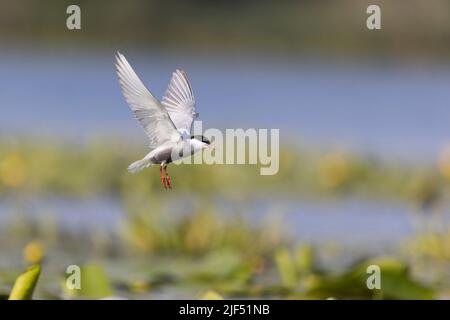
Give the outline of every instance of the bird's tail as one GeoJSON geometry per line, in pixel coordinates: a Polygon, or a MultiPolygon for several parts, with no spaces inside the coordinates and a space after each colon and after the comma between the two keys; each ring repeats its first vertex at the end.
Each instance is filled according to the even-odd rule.
{"type": "Polygon", "coordinates": [[[130,173],[135,173],[140,171],[152,165],[151,161],[148,159],[144,158],[142,159],[132,163],[133,164],[129,165],[128,170],[130,173]]]}

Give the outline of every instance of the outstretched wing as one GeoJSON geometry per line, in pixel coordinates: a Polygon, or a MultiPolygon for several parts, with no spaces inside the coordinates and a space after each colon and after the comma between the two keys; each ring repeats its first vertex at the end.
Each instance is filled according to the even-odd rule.
{"type": "Polygon", "coordinates": [[[167,141],[178,141],[181,137],[174,124],[170,118],[167,112],[158,100],[150,93],[134,71],[126,59],[121,53],[117,52],[116,59],[116,70],[121,88],[124,96],[130,108],[146,133],[150,141],[150,148],[153,149],[167,141]]]}
{"type": "Polygon", "coordinates": [[[193,119],[197,117],[198,115],[195,110],[195,101],[192,88],[185,72],[181,70],[176,70],[172,75],[172,77],[165,94],[162,99],[161,102],[169,114],[171,119],[180,133],[184,136],[190,136],[193,119]]]}

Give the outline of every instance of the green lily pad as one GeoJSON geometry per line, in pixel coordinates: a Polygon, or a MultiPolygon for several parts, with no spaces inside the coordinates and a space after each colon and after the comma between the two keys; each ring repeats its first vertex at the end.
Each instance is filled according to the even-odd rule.
{"type": "Polygon", "coordinates": [[[354,266],[347,272],[338,275],[322,276],[312,276],[309,282],[308,296],[324,299],[331,296],[338,298],[353,298],[368,299],[372,298],[379,299],[432,299],[436,296],[434,291],[412,278],[407,265],[402,261],[392,258],[378,258],[364,261],[354,266]],[[372,273],[368,272],[368,266],[378,266],[380,271],[380,288],[369,289],[367,283],[368,279],[372,273]]]}

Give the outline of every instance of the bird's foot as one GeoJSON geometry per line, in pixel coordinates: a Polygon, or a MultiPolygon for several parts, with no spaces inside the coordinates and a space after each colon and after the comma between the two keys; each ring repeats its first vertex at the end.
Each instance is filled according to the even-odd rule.
{"type": "Polygon", "coordinates": [[[165,189],[167,189],[167,183],[164,175],[162,171],[162,166],[160,169],[161,180],[161,184],[162,183],[165,189]]]}
{"type": "Polygon", "coordinates": [[[172,189],[172,185],[171,180],[169,175],[166,175],[166,178],[168,186],[170,189],[171,191],[172,189]]]}
{"type": "Polygon", "coordinates": [[[172,185],[170,177],[167,172],[167,166],[165,166],[164,169],[165,176],[169,189],[172,190],[172,185]]]}

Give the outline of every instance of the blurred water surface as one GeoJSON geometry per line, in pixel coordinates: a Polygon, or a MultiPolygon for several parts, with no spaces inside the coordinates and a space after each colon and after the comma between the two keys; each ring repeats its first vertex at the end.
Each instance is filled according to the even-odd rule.
{"type": "MultiPolygon", "coordinates": [[[[243,218],[256,226],[267,220],[274,219],[295,241],[305,241],[309,243],[333,243],[348,252],[352,249],[365,249],[365,253],[383,250],[393,246],[399,241],[412,234],[411,215],[412,209],[406,205],[392,202],[380,203],[355,199],[323,201],[321,202],[303,199],[297,201],[289,200],[275,199],[256,199],[240,206],[243,218]]],[[[17,217],[17,208],[20,208],[21,217],[37,221],[44,218],[51,219],[62,228],[77,232],[83,232],[103,230],[115,232],[119,231],[126,214],[121,202],[111,197],[103,197],[91,199],[51,198],[32,199],[22,202],[15,200],[3,201],[0,205],[0,221],[14,221],[17,217]]],[[[194,205],[195,200],[186,198],[178,199],[178,203],[172,203],[173,213],[179,217],[186,213],[194,205]],[[176,209],[180,204],[183,210],[176,209]]],[[[232,218],[236,216],[236,209],[227,201],[218,199],[215,208],[226,217],[232,218]]]]}
{"type": "MultiPolygon", "coordinates": [[[[381,158],[433,163],[438,153],[450,140],[450,107],[450,66],[401,67],[397,64],[376,62],[324,61],[313,59],[284,60],[273,57],[254,57],[180,56],[122,50],[143,80],[158,98],[162,96],[174,68],[185,68],[191,79],[204,127],[235,128],[280,128],[283,143],[345,146],[358,152],[368,153],[381,158]]],[[[0,93],[2,100],[1,134],[9,137],[27,135],[82,141],[96,135],[124,136],[145,148],[146,138],[132,116],[121,95],[114,71],[114,52],[30,51],[7,51],[0,55],[0,68],[5,76],[0,78],[0,93]]],[[[272,199],[248,203],[246,215],[258,222],[258,216],[267,207],[281,207],[293,235],[301,240],[339,241],[343,244],[358,244],[373,248],[396,242],[411,232],[408,216],[411,208],[391,203],[370,202],[351,199],[333,203],[317,201],[297,201],[285,203],[275,195],[272,199]]],[[[47,198],[26,204],[28,212],[33,212],[32,207],[57,213],[59,221],[82,230],[90,226],[112,226],[122,215],[121,203],[112,199],[79,200],[47,198]]],[[[3,203],[0,209],[0,216],[7,217],[17,203],[13,200],[3,203]]]]}
{"type": "MultiPolygon", "coordinates": [[[[289,143],[336,144],[389,159],[398,158],[411,161],[434,160],[439,152],[450,140],[450,107],[450,65],[431,65],[417,66],[385,61],[328,61],[310,58],[289,60],[273,57],[233,57],[174,55],[129,51],[124,48],[123,52],[146,84],[158,98],[163,95],[172,71],[176,68],[183,68],[188,72],[196,96],[198,109],[205,128],[280,128],[282,140],[289,143]]],[[[2,135],[22,133],[43,134],[80,139],[97,134],[125,135],[135,141],[145,143],[145,136],[135,122],[121,95],[114,71],[114,51],[96,51],[92,53],[85,51],[22,51],[6,51],[0,55],[0,67],[4,76],[0,77],[0,94],[2,98],[2,114],[0,128],[2,135]]]]}

